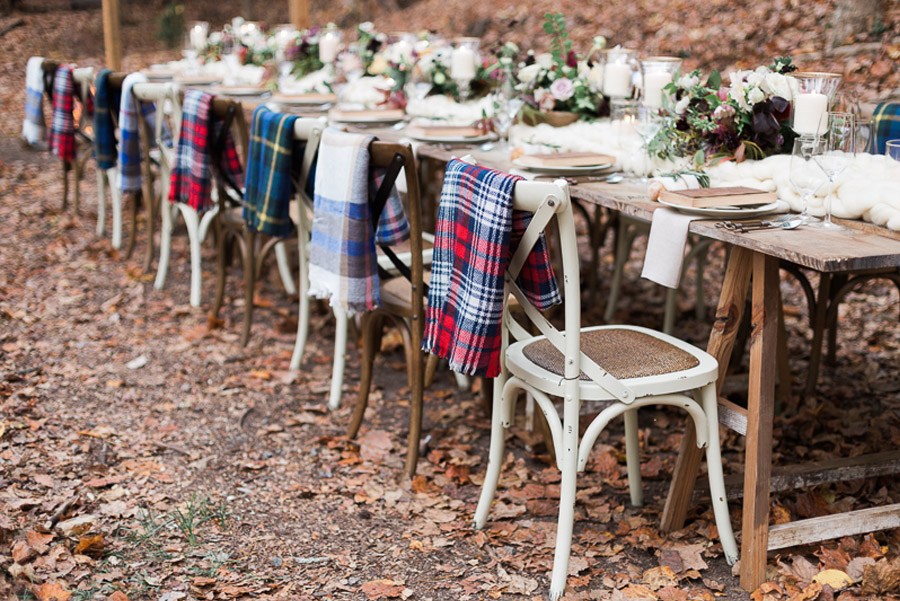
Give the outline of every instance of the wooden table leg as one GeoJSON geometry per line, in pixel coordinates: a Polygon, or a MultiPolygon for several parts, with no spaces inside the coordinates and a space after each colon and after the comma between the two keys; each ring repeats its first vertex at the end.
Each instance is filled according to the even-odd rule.
{"type": "MultiPolygon", "coordinates": [[[[721,390],[737,333],[742,320],[752,267],[752,252],[743,248],[733,247],[730,253],[716,314],[709,340],[707,350],[719,363],[719,374],[717,390],[721,390]]],[[[666,532],[682,528],[690,504],[703,451],[697,447],[694,428],[691,420],[687,420],[687,424],[662,517],[661,529],[666,532]]]]}
{"type": "Polygon", "coordinates": [[[776,357],[778,330],[778,295],[774,293],[779,283],[777,259],[760,254],[753,255],[752,310],[752,330],[750,344],[750,367],[748,397],[748,415],[745,460],[740,576],[741,587],[749,591],[758,588],[765,580],[766,557],[768,546],[768,525],[776,367],[776,357]]]}

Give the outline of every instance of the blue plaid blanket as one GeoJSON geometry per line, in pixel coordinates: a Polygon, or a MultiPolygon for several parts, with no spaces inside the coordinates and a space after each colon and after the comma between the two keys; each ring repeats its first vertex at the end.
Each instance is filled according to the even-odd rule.
{"type": "Polygon", "coordinates": [[[379,243],[390,244],[398,242],[408,237],[409,229],[399,196],[394,190],[390,196],[379,223],[377,236],[373,231],[370,204],[373,187],[377,188],[369,163],[370,159],[368,148],[374,136],[346,133],[329,127],[323,134],[318,157],[314,193],[314,212],[311,241],[309,278],[311,294],[320,298],[329,298],[332,306],[339,307],[351,313],[373,310],[380,305],[379,282],[375,244],[377,239],[379,243]]]}
{"type": "Polygon", "coordinates": [[[28,59],[26,70],[26,91],[25,114],[22,129],[22,136],[29,144],[34,145],[44,140],[46,136],[46,128],[43,110],[44,78],[42,66],[44,59],[40,57],[32,57],[28,59]]]}
{"type": "Polygon", "coordinates": [[[882,103],[877,106],[873,114],[872,122],[873,126],[874,146],[876,154],[884,154],[886,151],[886,142],[889,140],[900,139],[900,103],[882,103]]]}
{"type": "Polygon", "coordinates": [[[152,131],[155,124],[155,106],[151,103],[139,103],[132,92],[133,84],[147,82],[147,77],[141,73],[131,73],[124,80],[122,86],[119,119],[119,133],[120,137],[118,150],[119,178],[119,185],[122,192],[140,191],[142,182],[141,166],[140,129],[137,111],[142,110],[149,126],[152,131]]]}
{"type": "Polygon", "coordinates": [[[292,160],[294,149],[294,126],[297,116],[274,112],[262,104],[255,109],[252,118],[243,213],[244,220],[250,229],[272,236],[284,237],[289,235],[294,229],[289,213],[290,202],[293,195],[292,160]]]}
{"type": "Polygon", "coordinates": [[[120,107],[120,94],[110,89],[109,82],[109,76],[113,71],[104,68],[99,73],[95,81],[94,112],[93,122],[94,130],[94,155],[99,169],[110,169],[116,165],[117,155],[115,128],[112,115],[118,115],[120,107]]]}
{"type": "MultiPolygon", "coordinates": [[[[500,369],[502,311],[504,302],[504,278],[511,258],[531,220],[531,213],[513,210],[514,185],[523,178],[451,159],[446,168],[437,221],[431,279],[426,316],[423,350],[449,360],[450,369],[471,375],[498,376],[500,369]]],[[[545,243],[542,236],[531,252],[517,279],[522,291],[537,308],[544,309],[562,302],[545,243]]]]}

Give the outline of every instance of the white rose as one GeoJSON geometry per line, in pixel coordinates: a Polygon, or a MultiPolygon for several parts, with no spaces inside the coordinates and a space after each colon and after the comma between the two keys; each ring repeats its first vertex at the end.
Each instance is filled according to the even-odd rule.
{"type": "Polygon", "coordinates": [[[699,78],[696,76],[684,75],[679,78],[677,85],[679,87],[685,89],[691,88],[699,84],[699,78]]]}
{"type": "Polygon", "coordinates": [[[755,87],[750,90],[747,96],[747,98],[751,106],[761,102],[767,98],[765,94],[759,87],[755,87]]]}
{"type": "Polygon", "coordinates": [[[684,113],[688,106],[690,102],[690,98],[686,96],[680,100],[676,103],[675,108],[675,112],[680,115],[684,113]]]}
{"type": "Polygon", "coordinates": [[[750,110],[750,107],[747,102],[745,86],[743,80],[738,80],[729,90],[729,97],[733,100],[744,110],[750,110]]]}
{"type": "Polygon", "coordinates": [[[760,86],[764,80],[764,76],[758,72],[750,72],[746,78],[747,83],[752,86],[760,86]]]}
{"type": "Polygon", "coordinates": [[[594,65],[587,74],[587,83],[592,92],[598,92],[602,90],[604,71],[603,65],[594,65]]]}
{"type": "Polygon", "coordinates": [[[553,58],[551,54],[547,53],[542,53],[536,57],[536,63],[543,68],[548,69],[553,65],[553,58]]]}
{"type": "Polygon", "coordinates": [[[425,75],[429,75],[433,70],[436,57],[433,55],[426,55],[419,60],[417,64],[419,70],[425,75]]]}
{"type": "Polygon", "coordinates": [[[770,94],[774,96],[779,96],[791,102],[793,96],[789,79],[783,75],[778,73],[769,73],[765,79],[765,87],[767,87],[770,94]]]}
{"type": "Polygon", "coordinates": [[[542,68],[539,64],[535,63],[521,68],[518,73],[518,78],[522,83],[529,84],[533,82],[541,70],[542,68]]]}
{"type": "Polygon", "coordinates": [[[729,73],[729,78],[733,87],[744,82],[744,79],[747,73],[744,71],[735,71],[729,73]]]}

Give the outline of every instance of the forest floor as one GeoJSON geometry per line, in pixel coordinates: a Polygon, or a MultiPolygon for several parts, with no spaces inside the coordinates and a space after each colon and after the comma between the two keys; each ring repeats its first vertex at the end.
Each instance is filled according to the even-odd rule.
{"type": "MultiPolygon", "coordinates": [[[[92,166],[83,184],[81,213],[62,211],[60,165],[45,154],[23,150],[17,140],[24,57],[48,47],[66,49],[58,28],[69,22],[72,41],[94,26],[90,12],[33,15],[1,41],[19,44],[14,59],[0,65],[0,283],[0,595],[10,599],[81,600],[303,599],[538,600],[546,593],[553,554],[559,478],[538,437],[519,424],[511,430],[501,484],[488,526],[479,533],[470,527],[486,459],[490,424],[476,389],[461,391],[444,371],[426,394],[425,441],[416,479],[402,477],[409,403],[399,338],[389,335],[376,366],[376,384],[361,435],[353,442],[344,436],[358,385],[358,358],[351,344],[341,409],[330,413],[325,407],[332,361],[333,319],[319,306],[301,372],[287,371],[296,329],[296,300],[285,296],[272,269],[257,290],[255,326],[246,349],[237,343],[243,299],[238,267],[232,270],[223,324],[212,329],[206,315],[214,276],[213,247],[205,247],[203,308],[188,305],[189,273],[185,232],[178,232],[166,289],[157,292],[140,268],[144,239],[129,259],[94,234],[96,197],[92,166]]],[[[659,521],[684,422],[677,412],[647,409],[640,416],[645,507],[629,506],[621,424],[603,433],[580,482],[567,599],[815,601],[900,598],[900,531],[894,530],[771,553],[767,583],[751,595],[741,591],[723,556],[707,500],[696,503],[684,530],[661,534],[659,521]],[[812,579],[828,568],[844,571],[854,583],[839,592],[812,579]]],[[[851,295],[841,308],[836,361],[822,370],[815,396],[802,400],[812,335],[803,293],[792,279],[782,281],[794,393],[775,423],[775,461],[822,460],[900,448],[900,338],[897,288],[876,282],[851,295]]],[[[900,501],[900,482],[888,476],[774,495],[769,517],[774,523],[900,501]]],[[[659,328],[664,300],[660,289],[640,278],[641,241],[630,260],[618,320],[659,328]]],[[[676,335],[703,346],[712,312],[697,321],[689,293],[681,296],[676,335]]],[[[600,323],[612,257],[606,244],[599,298],[588,300],[585,322],[600,323]]],[[[730,433],[722,440],[727,475],[740,472],[743,440],[730,433]]],[[[708,304],[717,298],[724,251],[714,249],[704,284],[708,304]]],[[[166,54],[149,45],[125,60],[133,68],[166,54]]],[[[97,63],[96,40],[80,56],[97,63]]],[[[740,521],[739,502],[732,502],[732,522],[740,521]]],[[[739,377],[731,399],[742,401],[739,377]]]]}

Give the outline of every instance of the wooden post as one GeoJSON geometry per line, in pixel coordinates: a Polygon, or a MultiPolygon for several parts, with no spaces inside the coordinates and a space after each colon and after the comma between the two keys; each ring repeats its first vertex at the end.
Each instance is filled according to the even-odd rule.
{"type": "Polygon", "coordinates": [[[114,71],[121,71],[122,63],[119,0],[102,0],[102,10],[106,66],[114,71]]]}
{"type": "Polygon", "coordinates": [[[288,0],[290,23],[300,30],[309,28],[311,24],[310,22],[309,7],[309,0],[288,0]]]}

